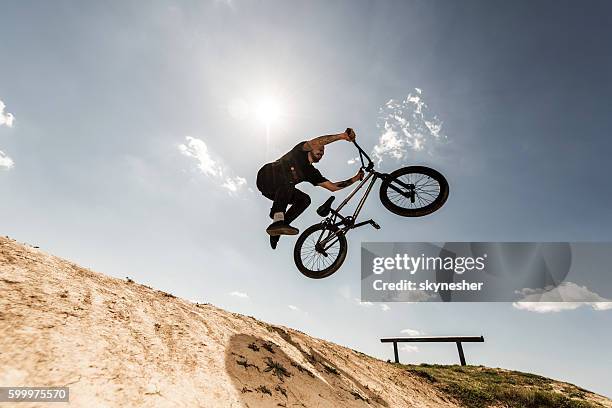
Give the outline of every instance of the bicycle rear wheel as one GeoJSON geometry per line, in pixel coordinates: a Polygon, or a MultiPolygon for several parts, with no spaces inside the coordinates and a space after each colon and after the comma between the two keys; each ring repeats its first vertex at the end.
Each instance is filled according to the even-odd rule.
{"type": "Polygon", "coordinates": [[[340,268],[346,258],[347,250],[347,240],[343,233],[339,233],[338,227],[320,223],[307,228],[299,237],[296,242],[294,249],[294,261],[299,271],[304,275],[313,279],[321,279],[331,275],[340,268]]]}
{"type": "Polygon", "coordinates": [[[443,175],[434,169],[422,166],[409,166],[393,171],[382,183],[380,189],[380,199],[383,205],[390,211],[398,215],[408,217],[418,217],[428,215],[439,209],[447,201],[449,190],[449,186],[447,181],[443,175]]]}

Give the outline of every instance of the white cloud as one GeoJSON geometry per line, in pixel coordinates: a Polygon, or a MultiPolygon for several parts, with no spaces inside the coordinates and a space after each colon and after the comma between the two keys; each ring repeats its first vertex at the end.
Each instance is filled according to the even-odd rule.
{"type": "Polygon", "coordinates": [[[225,181],[221,186],[225,188],[231,192],[234,193],[238,191],[247,184],[246,179],[245,179],[241,177],[238,176],[234,177],[227,177],[225,181]]]}
{"type": "Polygon", "coordinates": [[[569,310],[574,310],[583,306],[589,306],[594,310],[600,311],[612,309],[612,302],[591,291],[585,286],[580,286],[571,282],[564,282],[555,288],[549,287],[545,289],[523,289],[520,293],[524,296],[521,301],[512,303],[514,308],[527,311],[539,313],[551,313],[569,310]]]}
{"type": "Polygon", "coordinates": [[[357,305],[364,307],[372,307],[373,305],[373,303],[371,302],[363,302],[358,298],[354,298],[354,302],[355,301],[357,305]]]}
{"type": "Polygon", "coordinates": [[[236,291],[234,291],[230,293],[229,292],[230,296],[238,297],[239,298],[248,299],[249,297],[247,293],[236,291]]]}
{"type": "MultiPolygon", "coordinates": [[[[354,297],[356,298],[352,298],[352,301],[357,305],[361,307],[368,308],[372,308],[375,304],[371,302],[367,301],[361,301],[361,299],[354,297]]],[[[350,290],[347,286],[346,288],[342,288],[340,289],[341,295],[347,299],[350,299],[350,290]]],[[[382,303],[378,304],[378,305],[383,312],[386,312],[392,309],[386,304],[382,303]]]]}
{"type": "Polygon", "coordinates": [[[6,107],[5,103],[1,100],[0,101],[0,126],[4,125],[8,127],[12,127],[14,123],[15,119],[13,114],[8,112],[5,112],[5,107],[6,107]]]}
{"type": "Polygon", "coordinates": [[[378,143],[374,148],[373,155],[377,158],[379,164],[386,155],[398,161],[406,158],[410,152],[423,151],[432,153],[436,145],[447,138],[442,133],[442,122],[434,115],[429,112],[428,106],[424,101],[422,89],[415,88],[415,93],[409,93],[405,99],[398,101],[391,99],[379,110],[379,116],[377,126],[382,132],[378,143]]]}
{"type": "Polygon", "coordinates": [[[231,176],[227,174],[232,172],[224,165],[222,160],[214,157],[210,152],[208,147],[204,141],[187,135],[185,144],[179,144],[178,149],[184,155],[196,159],[198,163],[197,168],[204,174],[211,178],[221,187],[225,189],[231,194],[237,193],[247,186],[247,182],[245,178],[238,176],[231,176]]]}
{"type": "Polygon", "coordinates": [[[600,311],[612,309],[612,302],[516,302],[512,304],[516,309],[539,313],[552,313],[577,309],[583,306],[590,306],[593,310],[600,311]]]}
{"type": "Polygon", "coordinates": [[[423,335],[424,333],[418,330],[412,329],[407,328],[400,331],[400,333],[409,335],[410,336],[416,336],[423,335]]]}
{"type": "Polygon", "coordinates": [[[0,151],[0,168],[9,169],[10,169],[15,166],[14,165],[14,161],[2,151],[0,151]]]}
{"type": "Polygon", "coordinates": [[[186,138],[188,144],[179,144],[179,150],[186,156],[194,158],[199,162],[198,167],[204,174],[214,177],[222,176],[222,168],[211,156],[208,150],[208,148],[205,142],[199,139],[188,136],[186,138]]]}
{"type": "Polygon", "coordinates": [[[293,311],[303,316],[308,316],[309,314],[308,312],[304,311],[298,307],[290,304],[289,306],[288,304],[288,308],[293,311]]]}
{"type": "Polygon", "coordinates": [[[611,310],[612,308],[612,302],[594,302],[589,305],[595,310],[600,311],[607,310],[611,310]]]}
{"type": "Polygon", "coordinates": [[[419,351],[419,349],[418,347],[414,345],[409,345],[405,344],[400,347],[400,349],[401,351],[409,353],[415,353],[419,351]]]}
{"type": "MultiPolygon", "coordinates": [[[[338,288],[338,292],[341,297],[358,306],[365,308],[371,308],[375,306],[375,303],[367,301],[363,301],[359,298],[351,296],[351,290],[348,285],[344,285],[338,288]]],[[[379,309],[384,312],[391,310],[390,306],[384,303],[376,303],[377,306],[381,308],[379,309]]]]}
{"type": "Polygon", "coordinates": [[[566,310],[573,310],[583,306],[583,303],[569,302],[513,302],[513,307],[517,309],[522,310],[539,313],[545,313],[558,312],[566,310]]]}

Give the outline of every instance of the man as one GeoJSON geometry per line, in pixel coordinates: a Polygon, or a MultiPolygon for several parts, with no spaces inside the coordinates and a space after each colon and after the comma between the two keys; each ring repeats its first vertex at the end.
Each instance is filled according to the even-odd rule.
{"type": "Polygon", "coordinates": [[[313,165],[321,160],[324,154],[324,146],[328,144],[339,140],[354,141],[356,137],[355,132],[349,127],[344,133],[321,136],[308,141],[303,141],[299,143],[290,151],[274,162],[265,164],[258,172],[256,185],[262,194],[273,202],[269,216],[274,220],[266,230],[270,237],[271,247],[275,250],[281,235],[295,235],[299,233],[298,229],[290,225],[310,204],[311,200],[309,196],[295,187],[299,183],[306,181],[334,192],[349,186],[359,180],[363,179],[364,173],[361,169],[357,174],[349,179],[338,182],[331,182],[320,173],[313,165]]]}

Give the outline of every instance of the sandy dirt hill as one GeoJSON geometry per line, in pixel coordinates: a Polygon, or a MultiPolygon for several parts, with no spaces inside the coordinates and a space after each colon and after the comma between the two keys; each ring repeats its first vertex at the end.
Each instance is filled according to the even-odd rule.
{"type": "MultiPolygon", "coordinates": [[[[70,406],[83,407],[383,407],[447,407],[466,406],[466,402],[449,392],[433,376],[439,374],[387,363],[333,343],[310,337],[298,331],[261,322],[253,318],[231,313],[207,304],[196,304],[133,282],[107,277],[8,238],[0,238],[0,386],[70,386],[70,406]]],[[[599,406],[612,407],[610,400],[585,391],[581,398],[599,406]]],[[[37,404],[18,403],[19,407],[42,406],[37,404]]],[[[63,406],[68,404],[56,403],[52,406],[63,406]]]]}

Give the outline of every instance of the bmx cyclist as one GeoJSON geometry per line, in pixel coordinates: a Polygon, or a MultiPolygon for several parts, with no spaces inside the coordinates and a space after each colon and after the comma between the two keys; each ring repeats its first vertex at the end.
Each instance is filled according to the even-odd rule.
{"type": "Polygon", "coordinates": [[[346,180],[337,182],[331,182],[320,173],[313,165],[321,160],[324,154],[324,146],[337,140],[355,141],[356,136],[354,130],[348,127],[344,133],[321,136],[299,143],[290,151],[275,161],[266,164],[258,171],[256,185],[262,195],[273,201],[270,213],[273,222],[267,227],[266,231],[270,236],[270,245],[275,250],[281,235],[297,235],[300,230],[290,225],[311,203],[311,199],[307,194],[296,188],[296,185],[304,181],[309,182],[313,185],[322,187],[333,192],[340,190],[364,178],[364,172],[360,169],[356,175],[346,180]]]}

